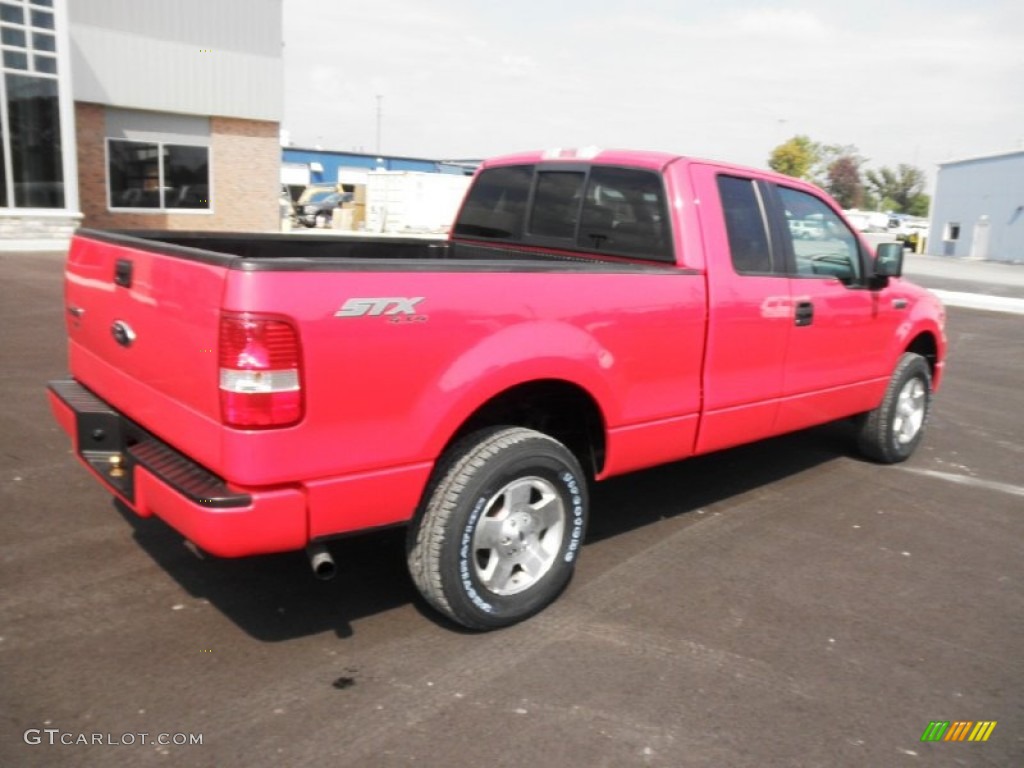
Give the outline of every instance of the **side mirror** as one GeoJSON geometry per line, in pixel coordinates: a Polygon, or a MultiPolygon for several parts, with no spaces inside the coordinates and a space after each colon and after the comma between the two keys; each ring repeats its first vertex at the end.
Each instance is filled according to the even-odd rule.
{"type": "Polygon", "coordinates": [[[903,243],[882,243],[877,248],[873,275],[879,278],[901,277],[904,253],[903,243]]]}

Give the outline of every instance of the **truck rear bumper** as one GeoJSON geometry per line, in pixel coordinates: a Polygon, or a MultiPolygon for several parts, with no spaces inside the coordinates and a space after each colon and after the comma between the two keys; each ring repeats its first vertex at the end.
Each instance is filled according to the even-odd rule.
{"type": "Polygon", "coordinates": [[[306,498],[302,490],[291,488],[265,489],[237,489],[143,429],[73,379],[52,381],[48,385],[49,400],[56,419],[71,438],[78,459],[119,499],[141,517],[158,516],[206,552],[225,558],[302,549],[308,541],[306,498]]]}

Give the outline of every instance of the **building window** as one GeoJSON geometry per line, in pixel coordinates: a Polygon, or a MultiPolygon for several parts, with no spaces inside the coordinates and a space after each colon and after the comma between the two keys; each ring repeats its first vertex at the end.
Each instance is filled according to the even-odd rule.
{"type": "Polygon", "coordinates": [[[24,24],[25,20],[24,9],[23,7],[4,2],[0,6],[0,21],[18,24],[24,24]]]}
{"type": "Polygon", "coordinates": [[[52,3],[48,0],[33,0],[29,3],[0,2],[0,59],[4,73],[0,81],[0,208],[62,208],[65,204],[59,94],[56,76],[58,72],[52,3]]]}
{"type": "Polygon", "coordinates": [[[959,239],[960,235],[960,224],[955,222],[948,222],[945,228],[944,240],[949,241],[955,241],[959,239]]]}
{"type": "Polygon", "coordinates": [[[180,210],[209,210],[209,148],[204,146],[180,145],[162,142],[150,142],[108,139],[108,177],[109,205],[111,209],[144,209],[157,211],[180,210]]]}

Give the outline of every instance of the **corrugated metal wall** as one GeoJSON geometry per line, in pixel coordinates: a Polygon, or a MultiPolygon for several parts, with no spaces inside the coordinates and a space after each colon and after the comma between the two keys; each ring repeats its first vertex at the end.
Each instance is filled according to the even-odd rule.
{"type": "Polygon", "coordinates": [[[74,100],[138,109],[213,115],[279,122],[283,114],[282,0],[92,0],[68,3],[71,31],[74,100]]]}
{"type": "Polygon", "coordinates": [[[339,178],[339,171],[355,169],[398,171],[414,171],[463,175],[469,173],[466,169],[434,160],[419,158],[367,155],[369,154],[285,147],[283,151],[283,161],[287,164],[302,165],[308,167],[314,165],[320,170],[311,170],[310,183],[336,183],[339,178]]]}
{"type": "Polygon", "coordinates": [[[932,208],[928,252],[934,255],[983,258],[1001,261],[1024,261],[1024,151],[941,164],[932,208]],[[957,227],[956,239],[951,239],[951,227],[957,227]]]}

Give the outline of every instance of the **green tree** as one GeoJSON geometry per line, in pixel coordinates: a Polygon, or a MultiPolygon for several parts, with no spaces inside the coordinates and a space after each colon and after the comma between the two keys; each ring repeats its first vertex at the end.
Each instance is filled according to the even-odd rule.
{"type": "Polygon", "coordinates": [[[895,169],[886,167],[861,173],[865,160],[854,145],[822,144],[814,141],[805,135],[796,135],[774,148],[767,163],[776,172],[815,183],[833,196],[842,207],[887,211],[927,217],[930,204],[930,197],[923,193],[926,179],[923,171],[908,164],[900,164],[895,169]]]}
{"type": "Polygon", "coordinates": [[[860,168],[864,160],[856,155],[855,151],[845,151],[830,162],[827,167],[823,187],[844,209],[863,208],[865,200],[865,191],[860,168]]]}
{"type": "Polygon", "coordinates": [[[796,178],[810,180],[815,168],[819,163],[821,156],[820,146],[805,135],[797,135],[776,147],[772,152],[768,161],[769,167],[775,171],[796,178]]]}
{"type": "Polygon", "coordinates": [[[908,164],[899,164],[896,169],[885,167],[866,173],[867,183],[882,209],[917,216],[926,216],[930,205],[930,197],[923,193],[926,179],[923,171],[908,164]]]}

